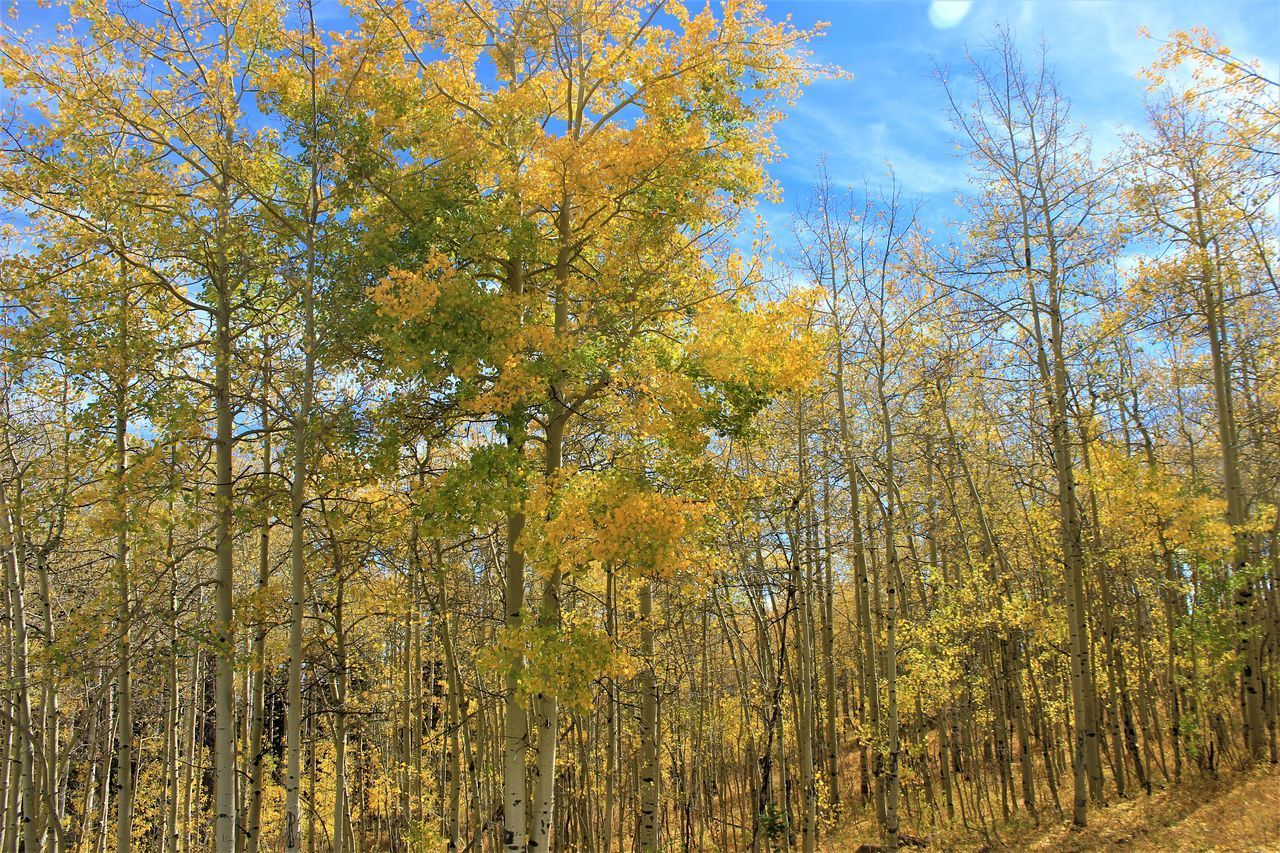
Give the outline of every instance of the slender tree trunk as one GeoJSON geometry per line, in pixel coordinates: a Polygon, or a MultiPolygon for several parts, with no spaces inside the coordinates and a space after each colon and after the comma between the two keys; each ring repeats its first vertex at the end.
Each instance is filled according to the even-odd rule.
{"type": "MultiPolygon", "coordinates": [[[[619,762],[620,714],[617,685],[612,677],[606,681],[605,732],[607,738],[605,767],[602,845],[603,853],[613,853],[615,803],[619,762]]],[[[616,600],[616,580],[613,566],[610,562],[606,567],[605,614],[607,635],[616,643],[617,629],[616,600]]]]}
{"type": "MultiPolygon", "coordinates": [[[[503,781],[503,849],[512,853],[526,850],[528,846],[525,758],[529,745],[529,722],[524,700],[519,689],[520,676],[524,666],[523,657],[519,654],[507,664],[504,704],[503,781]]],[[[506,633],[519,638],[524,631],[525,555],[520,541],[525,525],[525,515],[522,508],[512,508],[507,513],[504,591],[504,616],[506,633]]],[[[518,409],[508,416],[507,441],[512,454],[523,453],[527,413],[518,409]]],[[[524,270],[522,261],[516,260],[509,264],[507,288],[517,298],[524,295],[524,270]]]]}
{"type": "MultiPolygon", "coordinates": [[[[246,810],[244,850],[248,853],[257,853],[260,845],[260,822],[265,751],[263,742],[265,705],[267,625],[260,617],[254,631],[250,656],[251,665],[249,696],[249,734],[246,746],[249,764],[249,775],[246,810]]],[[[261,415],[264,432],[262,452],[263,482],[269,486],[273,469],[270,412],[267,396],[270,389],[270,354],[269,348],[264,358],[263,401],[261,415]]],[[[270,545],[271,523],[269,509],[264,505],[260,522],[257,589],[260,604],[266,593],[270,578],[270,545]]]]}
{"type": "Polygon", "coordinates": [[[797,469],[804,493],[796,497],[792,535],[792,581],[799,601],[797,612],[797,705],[796,734],[799,750],[802,821],[801,832],[803,853],[814,853],[817,841],[816,782],[814,754],[814,728],[815,712],[813,652],[813,608],[810,582],[812,556],[812,527],[807,523],[812,513],[804,419],[804,399],[797,402],[797,469]]]}
{"type": "Polygon", "coordinates": [[[121,257],[120,266],[121,302],[119,316],[119,362],[116,366],[114,412],[115,513],[115,564],[118,626],[117,647],[119,660],[116,689],[117,693],[119,734],[116,759],[117,783],[116,805],[117,819],[116,838],[118,852],[125,853],[130,849],[132,838],[133,806],[133,719],[131,677],[132,670],[128,516],[127,473],[128,375],[128,301],[125,262],[121,257]]]}
{"type": "Polygon", "coordinates": [[[647,579],[640,587],[638,617],[640,628],[640,649],[643,662],[639,677],[640,694],[640,752],[637,770],[639,779],[639,805],[637,839],[637,849],[646,853],[653,853],[658,850],[659,836],[659,753],[658,749],[656,675],[654,669],[654,646],[652,584],[647,579]]]}
{"type": "Polygon", "coordinates": [[[881,356],[876,383],[882,421],[885,462],[884,529],[885,543],[886,575],[885,648],[884,652],[887,707],[886,732],[888,759],[886,783],[885,829],[889,850],[897,849],[899,842],[899,807],[900,789],[899,768],[900,754],[897,694],[897,651],[896,640],[900,570],[896,540],[896,495],[894,439],[884,381],[884,365],[883,356],[885,344],[882,325],[881,356]]]}
{"type": "Polygon", "coordinates": [[[334,611],[335,654],[333,684],[333,699],[334,703],[332,736],[334,748],[334,781],[332,853],[343,853],[349,830],[347,759],[347,712],[346,708],[348,684],[345,609],[345,580],[343,565],[335,560],[336,601],[334,611]]]}
{"type": "Polygon", "coordinates": [[[836,723],[837,713],[834,632],[834,602],[835,592],[828,492],[825,481],[822,494],[823,506],[824,551],[822,561],[822,642],[823,676],[825,696],[825,753],[829,804],[833,817],[839,816],[840,810],[839,742],[836,723]]]}
{"type": "Polygon", "coordinates": [[[233,853],[236,845],[236,778],[237,774],[235,716],[234,534],[233,417],[231,365],[234,354],[231,328],[233,291],[225,247],[227,220],[230,215],[228,192],[223,178],[219,216],[218,259],[214,285],[216,296],[214,324],[215,501],[215,611],[214,634],[216,646],[215,701],[215,849],[220,853],[233,853]]]}
{"type": "MultiPolygon", "coordinates": [[[[189,853],[192,847],[193,809],[196,805],[196,793],[199,777],[197,773],[198,751],[197,733],[205,704],[203,687],[205,678],[201,665],[202,659],[201,650],[197,648],[191,659],[190,700],[185,711],[185,742],[182,791],[182,853],[189,853]]],[[[202,601],[197,600],[196,621],[202,619],[202,601]]]]}
{"type": "Polygon", "coordinates": [[[15,721],[11,724],[10,762],[17,752],[16,777],[19,784],[12,786],[8,812],[11,820],[15,819],[21,808],[20,833],[14,833],[14,838],[21,837],[25,850],[38,850],[38,837],[36,821],[38,797],[35,778],[36,769],[31,740],[31,711],[29,685],[28,649],[29,644],[25,610],[25,576],[23,552],[25,548],[21,535],[15,532],[13,509],[7,494],[7,484],[0,482],[0,554],[4,559],[7,578],[9,614],[13,666],[12,689],[15,721]],[[14,795],[20,790],[20,799],[14,795]]]}
{"type": "MultiPolygon", "coordinates": [[[[559,707],[557,694],[553,690],[536,696],[539,731],[537,750],[535,815],[529,847],[538,850],[549,849],[555,809],[556,768],[559,731],[559,707]]],[[[559,243],[554,271],[553,334],[558,340],[569,333],[569,295],[568,288],[572,250],[571,201],[567,194],[562,197],[556,221],[559,243]]],[[[563,388],[553,378],[546,419],[544,477],[552,483],[561,466],[565,431],[571,412],[565,401],[563,388]]],[[[559,634],[561,618],[560,588],[562,583],[561,569],[557,563],[544,585],[538,612],[538,625],[543,630],[559,634]]]]}
{"type": "Polygon", "coordinates": [[[289,656],[286,692],[286,745],[284,841],[286,853],[297,853],[301,848],[301,817],[300,800],[302,737],[302,691],[303,623],[306,571],[304,524],[305,499],[308,474],[308,442],[316,369],[315,289],[317,282],[317,232],[321,199],[319,185],[317,84],[314,18],[311,1],[307,2],[308,27],[312,46],[308,52],[310,99],[310,166],[304,239],[305,267],[300,285],[303,365],[298,402],[292,418],[293,454],[290,484],[290,587],[289,656]]]}
{"type": "Polygon", "coordinates": [[[174,552],[174,495],[176,488],[175,454],[171,452],[169,464],[171,480],[168,507],[165,556],[169,574],[168,617],[166,621],[166,705],[165,724],[167,779],[166,788],[165,825],[161,853],[175,853],[179,850],[178,819],[181,796],[181,705],[178,663],[178,581],[177,561],[174,552]]]}
{"type": "Polygon", "coordinates": [[[1234,545],[1232,582],[1235,588],[1233,607],[1238,638],[1237,647],[1241,662],[1241,712],[1243,737],[1247,754],[1253,760],[1264,759],[1266,748],[1258,665],[1259,657],[1253,622],[1254,583],[1250,575],[1251,535],[1245,527],[1247,508],[1239,462],[1239,444],[1234,413],[1232,377],[1227,338],[1227,323],[1224,315],[1225,291],[1213,259],[1206,230],[1200,188],[1193,189],[1194,235],[1198,255],[1207,333],[1210,352],[1224,487],[1227,506],[1227,521],[1233,526],[1234,545]]]}
{"type": "Polygon", "coordinates": [[[1049,303],[1046,311],[1037,295],[1032,266],[1029,232],[1024,229],[1025,271],[1031,304],[1037,363],[1049,411],[1051,439],[1056,476],[1060,542],[1063,554],[1064,581],[1071,665],[1071,691],[1074,725],[1074,782],[1073,821],[1078,827],[1086,824],[1086,799],[1101,797],[1101,767],[1099,757],[1095,699],[1093,695],[1079,516],[1077,506],[1075,471],[1070,448],[1067,403],[1068,380],[1063,352],[1062,329],[1058,299],[1056,244],[1053,240],[1051,219],[1046,206],[1043,217],[1050,236],[1048,270],[1049,303]],[[1042,321],[1042,312],[1047,313],[1049,322],[1048,347],[1042,321]]]}

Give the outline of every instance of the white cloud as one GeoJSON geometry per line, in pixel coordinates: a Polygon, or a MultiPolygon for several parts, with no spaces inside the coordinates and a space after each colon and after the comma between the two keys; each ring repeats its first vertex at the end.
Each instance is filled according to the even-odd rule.
{"type": "Polygon", "coordinates": [[[791,204],[803,205],[806,195],[805,187],[812,181],[817,161],[826,154],[828,173],[836,186],[858,187],[867,179],[874,185],[883,181],[890,166],[906,196],[934,196],[946,202],[967,185],[968,168],[963,160],[954,156],[953,130],[948,122],[940,88],[924,75],[890,75],[884,79],[870,73],[864,77],[824,83],[814,97],[802,99],[779,129],[779,138],[788,158],[774,167],[774,173],[792,188],[791,204]],[[899,93],[909,87],[915,94],[907,98],[899,93]]]}
{"type": "Polygon", "coordinates": [[[965,48],[984,61],[995,25],[1009,25],[1026,62],[1033,65],[1043,40],[1063,94],[1072,102],[1071,119],[1083,126],[1098,162],[1121,151],[1125,132],[1145,127],[1145,84],[1135,73],[1155,58],[1159,43],[1139,36],[1138,26],[1146,24],[1157,37],[1201,22],[1223,37],[1237,55],[1264,56],[1274,69],[1276,54],[1257,22],[1277,18],[1275,0],[1239,0],[1235,3],[1204,5],[1202,0],[963,0],[918,0],[910,5],[888,0],[768,0],[771,8],[801,7],[804,15],[833,18],[830,37],[816,42],[817,60],[850,70],[854,78],[818,80],[777,128],[778,140],[787,158],[770,169],[787,190],[783,204],[761,206],[774,236],[787,233],[786,212],[804,208],[811,190],[817,161],[826,153],[829,177],[836,186],[858,189],[868,180],[873,187],[885,181],[887,164],[891,164],[905,199],[926,199],[921,219],[940,228],[957,212],[951,200],[970,189],[971,163],[957,153],[957,131],[949,124],[947,100],[931,72],[937,65],[950,77],[962,105],[968,104],[973,83],[965,48]],[[920,28],[919,13],[928,7],[930,27],[920,28]]]}
{"type": "Polygon", "coordinates": [[[952,28],[957,25],[966,17],[972,4],[973,0],[932,0],[928,12],[928,17],[933,26],[940,29],[952,28]]]}

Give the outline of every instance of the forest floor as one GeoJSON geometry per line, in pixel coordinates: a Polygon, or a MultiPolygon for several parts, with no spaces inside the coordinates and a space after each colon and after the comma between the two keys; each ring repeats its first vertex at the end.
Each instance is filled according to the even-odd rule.
{"type": "MultiPolygon", "coordinates": [[[[979,831],[951,830],[933,832],[904,827],[904,831],[927,843],[928,849],[964,851],[1027,850],[1052,851],[1205,851],[1280,851],[1280,767],[1266,765],[1252,770],[1222,774],[1217,778],[1196,779],[1155,791],[1149,797],[1140,793],[1100,809],[1090,809],[1087,828],[1075,831],[1067,821],[1043,821],[1040,827],[1015,823],[984,834],[979,831]]],[[[842,829],[822,848],[829,853],[856,850],[859,844],[877,844],[873,824],[857,822],[842,829]]]]}

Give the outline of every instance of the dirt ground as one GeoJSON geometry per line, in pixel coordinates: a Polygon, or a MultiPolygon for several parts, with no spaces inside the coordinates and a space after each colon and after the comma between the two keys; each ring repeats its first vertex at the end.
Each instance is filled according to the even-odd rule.
{"type": "MultiPolygon", "coordinates": [[[[932,850],[979,851],[1011,850],[1068,851],[1217,851],[1280,851],[1280,767],[1268,765],[1248,771],[1226,774],[1217,779],[1193,780],[1146,795],[1140,794],[1115,802],[1104,808],[1090,810],[1088,828],[1075,831],[1068,821],[1042,821],[1042,826],[1014,825],[985,836],[976,832],[912,832],[932,850]]],[[[851,853],[861,844],[873,845],[877,842],[869,825],[855,824],[832,836],[822,849],[831,853],[851,853]]]]}

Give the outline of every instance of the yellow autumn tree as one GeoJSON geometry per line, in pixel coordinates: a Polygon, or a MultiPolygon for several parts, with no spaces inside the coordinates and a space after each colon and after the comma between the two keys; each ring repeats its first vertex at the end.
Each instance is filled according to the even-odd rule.
{"type": "MultiPolygon", "coordinates": [[[[684,345],[708,319],[751,305],[750,278],[712,261],[731,257],[729,241],[742,212],[771,187],[763,167],[776,152],[769,128],[809,75],[800,47],[809,34],[767,19],[759,2],[735,2],[696,13],[680,3],[575,3],[533,0],[519,3],[358,2],[360,62],[377,62],[384,75],[361,86],[358,95],[384,134],[390,160],[402,165],[382,211],[394,215],[427,186],[449,195],[460,231],[446,235],[410,215],[397,218],[399,235],[416,230],[436,249],[408,268],[393,258],[385,280],[371,294],[393,325],[387,334],[412,365],[431,361],[472,415],[489,421],[510,455],[518,496],[506,507],[505,606],[508,632],[556,634],[563,628],[562,586],[575,561],[540,559],[533,579],[526,573],[527,556],[544,548],[526,529],[531,511],[556,515],[555,493],[576,488],[571,464],[580,431],[601,429],[592,420],[613,401],[645,400],[695,432],[708,422],[695,416],[719,393],[724,367],[704,364],[684,345]],[[526,605],[526,585],[535,580],[536,600],[526,605]]],[[[558,685],[551,680],[533,686],[536,753],[532,819],[526,812],[525,750],[531,745],[531,725],[516,688],[525,682],[525,654],[506,660],[504,844],[511,851],[550,844],[560,720],[558,685]]],[[[642,832],[641,847],[656,844],[652,818],[642,832]]]]}

